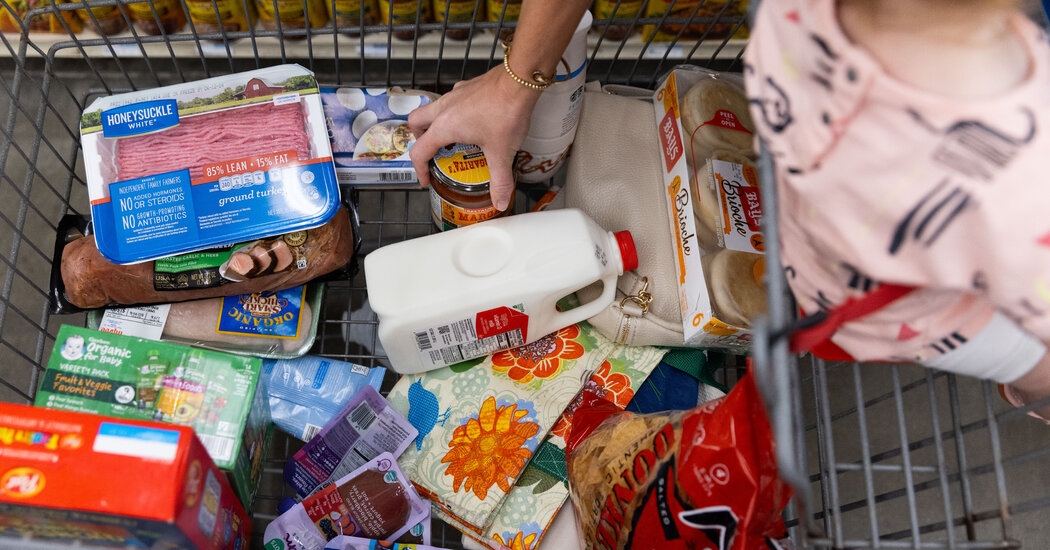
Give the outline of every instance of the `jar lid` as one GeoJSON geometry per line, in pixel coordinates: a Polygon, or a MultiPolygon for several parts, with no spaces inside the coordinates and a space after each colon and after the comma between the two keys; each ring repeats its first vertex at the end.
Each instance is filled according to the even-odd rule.
{"type": "Polygon", "coordinates": [[[438,180],[447,185],[460,190],[469,192],[476,191],[487,191],[490,181],[490,174],[486,157],[478,145],[457,143],[441,148],[430,162],[431,172],[438,180]]]}

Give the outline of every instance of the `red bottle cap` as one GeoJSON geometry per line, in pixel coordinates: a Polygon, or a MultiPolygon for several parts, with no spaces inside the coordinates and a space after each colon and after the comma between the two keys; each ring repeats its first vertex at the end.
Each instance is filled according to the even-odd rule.
{"type": "Polygon", "coordinates": [[[632,235],[629,231],[614,232],[614,236],[618,245],[622,262],[623,272],[632,271],[638,267],[638,259],[636,249],[632,235]]]}

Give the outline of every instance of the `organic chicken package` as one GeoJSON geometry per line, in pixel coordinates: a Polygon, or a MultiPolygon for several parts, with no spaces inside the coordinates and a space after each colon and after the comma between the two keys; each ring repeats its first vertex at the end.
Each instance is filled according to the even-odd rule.
{"type": "Polygon", "coordinates": [[[618,410],[590,394],[575,413],[567,457],[571,496],[586,549],[625,549],[633,548],[749,550],[776,548],[774,540],[786,534],[781,512],[791,496],[790,489],[778,478],[772,434],[761,398],[750,374],[725,397],[687,411],[642,415],[618,410]]]}

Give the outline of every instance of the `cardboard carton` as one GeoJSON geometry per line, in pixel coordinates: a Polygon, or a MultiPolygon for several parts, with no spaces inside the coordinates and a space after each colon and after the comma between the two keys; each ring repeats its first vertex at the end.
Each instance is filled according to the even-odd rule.
{"type": "Polygon", "coordinates": [[[125,419],[152,420],[192,427],[216,464],[229,475],[231,483],[245,507],[250,510],[262,476],[262,462],[272,439],[273,431],[265,389],[260,386],[261,360],[65,325],[60,330],[35,400],[35,405],[56,409],[100,414],[125,419]]]}
{"type": "Polygon", "coordinates": [[[0,404],[0,547],[34,548],[73,544],[94,548],[124,548],[128,547],[230,549],[248,548],[250,530],[250,519],[228,483],[190,427],[137,420],[126,420],[12,404],[0,404]]]}

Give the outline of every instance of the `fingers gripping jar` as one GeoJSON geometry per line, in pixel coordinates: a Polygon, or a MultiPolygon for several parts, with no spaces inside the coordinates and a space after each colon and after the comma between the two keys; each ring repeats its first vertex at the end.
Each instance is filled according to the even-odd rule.
{"type": "Polygon", "coordinates": [[[490,173],[485,156],[477,145],[467,144],[453,144],[439,150],[428,166],[431,177],[430,196],[433,221],[440,230],[448,230],[507,215],[513,209],[513,193],[510,204],[505,211],[499,211],[493,204],[490,194],[490,173]]]}

